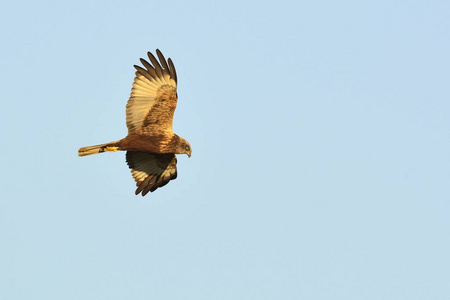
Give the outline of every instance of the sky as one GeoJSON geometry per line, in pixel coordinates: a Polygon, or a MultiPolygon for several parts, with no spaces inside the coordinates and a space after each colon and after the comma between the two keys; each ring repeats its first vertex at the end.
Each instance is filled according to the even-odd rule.
{"type": "Polygon", "coordinates": [[[450,299],[450,89],[450,1],[324,1],[53,1],[5,1],[0,12],[0,78],[1,96],[0,125],[3,129],[1,146],[0,239],[0,299],[346,299],[435,299],[450,299]],[[144,197],[134,195],[135,185],[125,161],[125,152],[77,157],[78,148],[117,140],[126,136],[125,109],[134,75],[134,64],[158,47],[177,67],[179,100],[174,120],[174,132],[191,142],[192,157],[178,156],[178,179],[144,197]]]}

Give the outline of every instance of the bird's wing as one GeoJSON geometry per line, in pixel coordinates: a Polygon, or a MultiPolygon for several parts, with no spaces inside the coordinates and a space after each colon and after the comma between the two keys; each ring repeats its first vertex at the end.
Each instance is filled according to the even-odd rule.
{"type": "Polygon", "coordinates": [[[177,179],[177,170],[176,166],[177,160],[175,154],[156,154],[143,152],[127,151],[126,156],[126,160],[137,186],[136,195],[142,192],[142,196],[144,196],[149,192],[155,191],[156,189],[165,185],[171,180],[177,179]]]}
{"type": "Polygon", "coordinates": [[[159,59],[159,62],[153,54],[148,51],[148,56],[151,63],[141,58],[141,62],[145,69],[135,65],[136,71],[136,76],[133,83],[130,97],[126,106],[126,122],[128,129],[128,134],[165,131],[172,131],[173,116],[177,102],[177,77],[175,67],[170,57],[167,62],[161,52],[157,48],[156,53],[159,59]]]}

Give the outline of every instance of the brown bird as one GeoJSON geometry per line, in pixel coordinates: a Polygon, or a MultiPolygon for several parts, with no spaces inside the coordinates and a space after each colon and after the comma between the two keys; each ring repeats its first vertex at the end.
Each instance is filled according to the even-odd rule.
{"type": "Polygon", "coordinates": [[[152,53],[148,52],[150,63],[141,58],[140,61],[145,68],[135,65],[136,71],[131,94],[126,106],[126,122],[128,130],[128,135],[119,141],[98,145],[79,148],[78,156],[84,156],[106,152],[127,151],[126,160],[137,186],[136,195],[142,192],[142,196],[154,191],[177,177],[177,159],[175,154],[186,154],[190,157],[192,152],[190,144],[184,139],[175,134],[172,128],[174,112],[177,104],[177,77],[174,65],[170,58],[166,61],[162,53],[157,48],[156,52],[159,62],[152,53]]]}

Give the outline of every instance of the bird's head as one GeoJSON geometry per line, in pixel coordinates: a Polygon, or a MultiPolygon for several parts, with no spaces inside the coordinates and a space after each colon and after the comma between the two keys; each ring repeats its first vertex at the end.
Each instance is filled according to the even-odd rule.
{"type": "Polygon", "coordinates": [[[180,153],[187,154],[189,158],[190,157],[192,153],[192,149],[188,141],[184,140],[183,141],[181,144],[183,148],[180,153]]]}

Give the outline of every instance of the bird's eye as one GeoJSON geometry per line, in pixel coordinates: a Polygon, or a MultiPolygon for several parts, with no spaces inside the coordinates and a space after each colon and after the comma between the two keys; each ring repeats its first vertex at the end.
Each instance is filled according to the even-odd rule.
{"type": "Polygon", "coordinates": [[[189,146],[186,146],[185,149],[187,151],[189,151],[189,146]]]}

